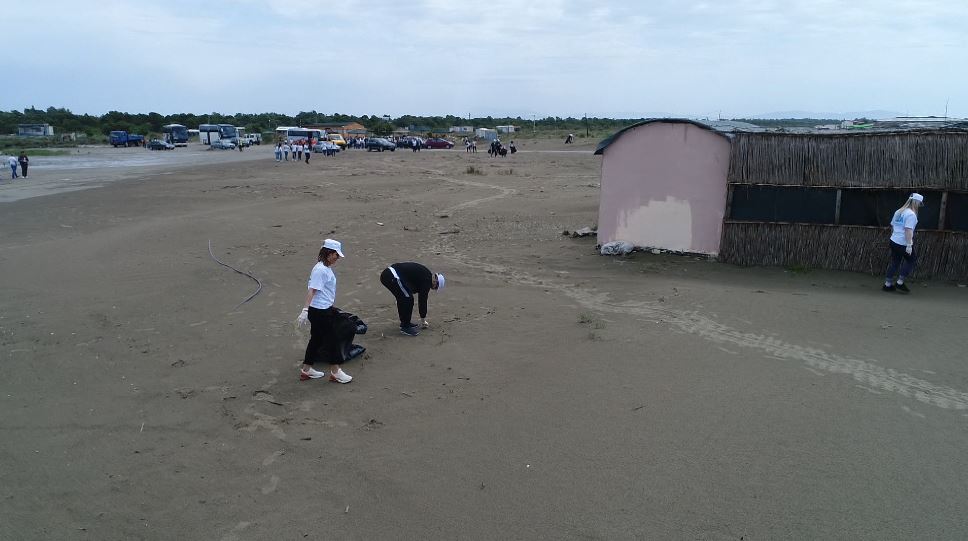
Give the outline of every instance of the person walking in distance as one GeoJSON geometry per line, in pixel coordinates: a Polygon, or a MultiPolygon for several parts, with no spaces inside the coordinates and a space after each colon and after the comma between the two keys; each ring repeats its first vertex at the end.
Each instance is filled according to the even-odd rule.
{"type": "Polygon", "coordinates": [[[28,179],[28,173],[29,159],[25,151],[21,151],[18,159],[21,169],[21,174],[24,179],[28,179]]]}
{"type": "Polygon", "coordinates": [[[8,157],[8,164],[11,170],[11,180],[18,178],[17,171],[18,163],[18,159],[12,155],[8,157]]]}
{"type": "Polygon", "coordinates": [[[278,142],[274,152],[275,156],[275,161],[280,162],[282,161],[282,144],[278,142]]]}
{"type": "Polygon", "coordinates": [[[327,373],[315,370],[316,363],[326,363],[330,364],[329,381],[348,384],[353,379],[341,369],[342,354],[339,341],[336,335],[336,326],[339,320],[339,310],[333,306],[336,294],[336,276],[331,268],[343,255],[341,242],[331,239],[325,239],[319,251],[316,264],[311,271],[305,305],[297,319],[297,324],[304,325],[309,324],[311,337],[307,346],[300,374],[300,380],[316,379],[324,377],[327,373]]]}
{"type": "Polygon", "coordinates": [[[913,272],[916,263],[917,253],[914,249],[914,231],[918,222],[918,213],[923,204],[923,195],[916,193],[912,193],[904,204],[894,214],[891,220],[892,233],[890,239],[890,262],[887,269],[883,291],[898,291],[909,294],[910,290],[905,283],[905,279],[913,272]],[[894,279],[895,273],[897,276],[896,283],[894,279]]]}
{"type": "Polygon", "coordinates": [[[309,165],[312,149],[312,142],[310,139],[310,142],[306,145],[305,152],[305,164],[309,165]]]}
{"type": "Polygon", "coordinates": [[[429,290],[442,290],[445,284],[445,275],[431,272],[425,265],[412,262],[393,263],[383,271],[380,276],[381,284],[388,289],[395,298],[399,317],[401,333],[410,336],[419,336],[418,325],[411,323],[415,294],[418,299],[418,308],[422,328],[429,328],[429,323],[427,319],[429,290]]]}
{"type": "Polygon", "coordinates": [[[291,149],[291,147],[288,141],[283,144],[283,149],[285,161],[289,161],[289,156],[291,149]]]}

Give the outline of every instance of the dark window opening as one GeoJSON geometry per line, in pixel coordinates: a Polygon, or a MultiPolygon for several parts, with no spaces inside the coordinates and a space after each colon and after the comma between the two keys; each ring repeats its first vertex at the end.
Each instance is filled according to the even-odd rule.
{"type": "Polygon", "coordinates": [[[730,219],[748,221],[804,223],[814,223],[819,224],[834,223],[835,219],[837,188],[817,188],[757,185],[733,185],[730,219]]]}
{"type": "Polygon", "coordinates": [[[968,193],[961,193],[949,192],[948,195],[945,215],[946,229],[956,231],[968,231],[968,193]]]}
{"type": "MultiPolygon", "coordinates": [[[[849,225],[879,227],[889,227],[893,213],[905,203],[913,189],[823,188],[789,186],[732,184],[729,214],[727,219],[739,221],[849,225]],[[838,190],[840,195],[839,220],[837,208],[838,190]]],[[[943,192],[936,190],[916,190],[925,197],[924,204],[918,214],[918,230],[937,230],[942,228],[957,231],[968,231],[968,192],[948,192],[944,211],[945,223],[941,224],[943,192]]]]}
{"type": "MultiPolygon", "coordinates": [[[[840,224],[888,227],[895,211],[905,203],[912,190],[898,190],[842,189],[840,224]]],[[[925,198],[924,205],[918,213],[918,229],[925,230],[935,230],[939,228],[939,224],[942,196],[942,192],[919,191],[925,198]]]]}

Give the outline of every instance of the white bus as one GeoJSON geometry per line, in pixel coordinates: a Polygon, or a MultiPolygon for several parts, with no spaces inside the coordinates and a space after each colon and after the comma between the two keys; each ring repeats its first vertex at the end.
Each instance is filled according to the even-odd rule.
{"type": "Polygon", "coordinates": [[[169,124],[162,127],[165,136],[165,140],[175,145],[176,147],[181,146],[188,146],[189,130],[184,125],[176,124],[169,124]]]}
{"type": "Polygon", "coordinates": [[[290,142],[298,140],[311,140],[319,141],[323,139],[326,134],[324,130],[318,129],[303,128],[297,127],[279,127],[275,130],[277,142],[290,142]]]}
{"type": "Polygon", "coordinates": [[[209,145],[214,142],[218,141],[222,139],[226,139],[238,144],[238,133],[235,126],[228,124],[203,124],[199,126],[199,136],[201,144],[209,145]]]}

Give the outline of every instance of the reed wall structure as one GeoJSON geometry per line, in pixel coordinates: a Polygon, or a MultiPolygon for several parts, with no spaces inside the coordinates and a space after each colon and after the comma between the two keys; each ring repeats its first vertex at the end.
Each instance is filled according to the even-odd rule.
{"type": "Polygon", "coordinates": [[[920,214],[915,244],[919,259],[915,277],[968,281],[968,130],[935,130],[829,134],[731,133],[730,163],[727,175],[728,193],[719,260],[740,265],[799,266],[876,273],[883,273],[888,263],[889,218],[913,190],[925,195],[927,204],[920,214]]]}

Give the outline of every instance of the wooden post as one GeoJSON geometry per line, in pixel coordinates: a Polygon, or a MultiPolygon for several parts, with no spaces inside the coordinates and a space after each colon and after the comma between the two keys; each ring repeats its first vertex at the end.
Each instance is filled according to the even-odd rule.
{"type": "Polygon", "coordinates": [[[840,224],[841,205],[842,195],[842,189],[838,189],[836,195],[835,217],[834,224],[840,224]]]}
{"type": "Polygon", "coordinates": [[[948,192],[946,191],[942,193],[939,215],[939,219],[938,230],[945,230],[946,210],[947,203],[948,197],[948,192]]]}

